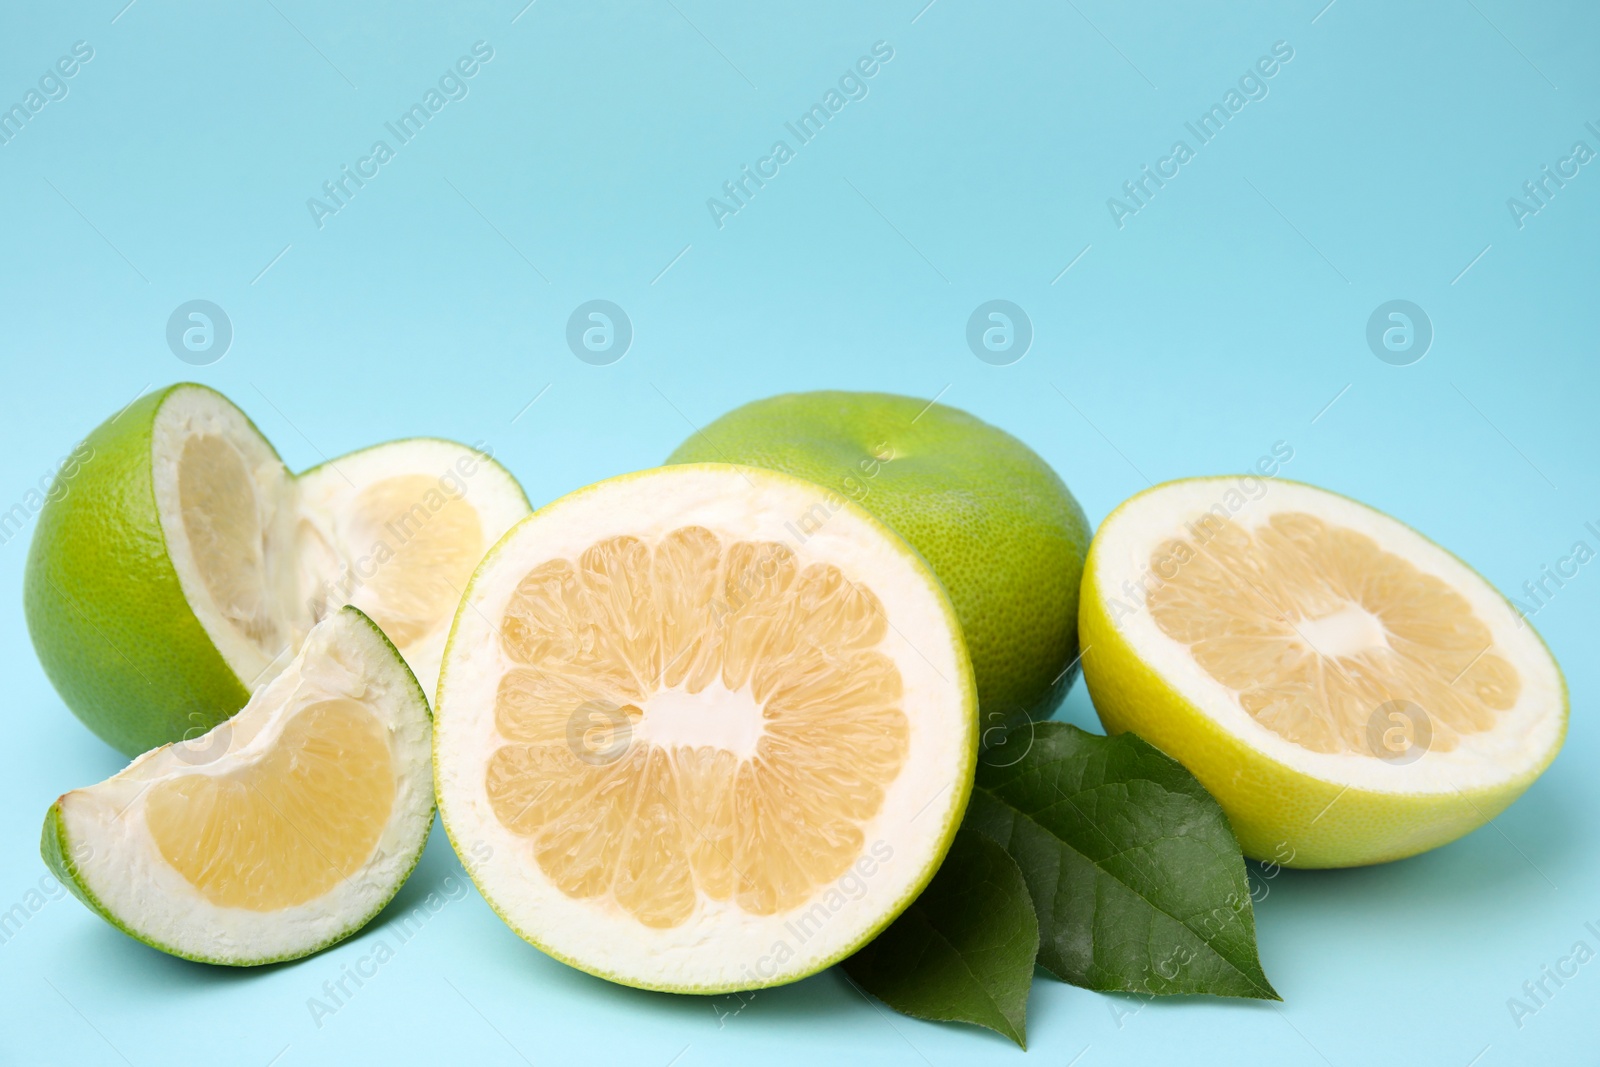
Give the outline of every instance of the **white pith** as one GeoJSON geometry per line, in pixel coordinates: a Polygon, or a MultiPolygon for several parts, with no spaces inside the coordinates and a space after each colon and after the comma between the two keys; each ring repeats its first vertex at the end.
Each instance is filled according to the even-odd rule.
{"type": "MultiPolygon", "coordinates": [[[[1128,501],[1107,519],[1095,536],[1095,565],[1090,575],[1114,625],[1147,665],[1227,733],[1282,764],[1325,781],[1381,793],[1448,794],[1490,786],[1523,776],[1546,762],[1563,735],[1565,698],[1559,667],[1533,630],[1492,586],[1454,556],[1395,519],[1342,496],[1293,482],[1232,478],[1198,478],[1159,486],[1128,501]],[[1149,566],[1153,550],[1168,539],[1189,537],[1187,526],[1209,511],[1252,531],[1280,512],[1302,512],[1369,537],[1382,548],[1453,587],[1491,631],[1494,651],[1514,665],[1522,682],[1517,701],[1485,731],[1462,733],[1454,749],[1428,751],[1415,761],[1395,764],[1363,754],[1317,752],[1296,744],[1255,720],[1241,705],[1237,693],[1218,682],[1196,660],[1189,646],[1163,633],[1150,614],[1143,590],[1159,581],[1149,566]]],[[[1310,644],[1331,656],[1384,643],[1382,624],[1355,605],[1311,624],[1310,644]]]]}
{"type": "Polygon", "coordinates": [[[718,679],[698,693],[690,694],[684,686],[659,690],[648,700],[633,734],[642,743],[667,747],[677,746],[692,747],[709,746],[729,750],[741,759],[753,757],[764,730],[760,705],[750,695],[748,688],[731,691],[718,679]]]}
{"type": "MultiPolygon", "coordinates": [[[[455,620],[442,671],[435,732],[439,810],[455,846],[486,898],[519,934],[560,958],[604,977],[649,988],[713,991],[779,984],[810,973],[854,947],[904,907],[931,874],[964,807],[975,751],[975,723],[969,667],[949,603],[924,564],[879,524],[815,486],[768,472],[717,466],[678,466],[604,482],[549,505],[515,528],[480,565],[455,620]],[[765,917],[702,895],[690,919],[669,929],[649,929],[611,902],[570,898],[550,883],[533,858],[530,840],[511,832],[497,820],[485,787],[485,764],[502,741],[495,724],[495,686],[513,664],[495,630],[519,581],[532,567],[554,558],[574,559],[597,540],[627,535],[651,542],[682,526],[704,526],[725,540],[779,541],[797,553],[799,566],[825,561],[872,588],[891,623],[881,650],[894,660],[904,680],[903,710],[910,723],[909,756],[875,816],[861,826],[865,844],[854,868],[796,908],[765,917]],[[823,513],[820,526],[802,523],[823,513]]],[[[658,692],[647,704],[633,743],[690,742],[752,752],[759,727],[744,696],[715,685],[695,697],[658,692]],[[689,714],[697,700],[706,711],[700,722],[689,714]],[[650,725],[651,704],[666,714],[650,725]]]]}
{"type": "Polygon", "coordinates": [[[81,884],[112,917],[140,938],[181,955],[222,962],[247,963],[301,955],[350,932],[393,895],[414,864],[432,820],[431,727],[426,704],[406,666],[368,621],[351,611],[340,611],[315,627],[292,663],[255,694],[241,712],[202,737],[149,751],[114,778],[64,795],[58,804],[65,833],[64,850],[81,884]],[[389,738],[396,790],[391,815],[373,851],[357,875],[338,881],[327,894],[297,906],[267,912],[214,905],[164,859],[145,821],[145,800],[154,785],[188,775],[232,775],[262,760],[276,745],[285,726],[299,711],[321,700],[354,699],[376,717],[389,738]]]}
{"type": "Polygon", "coordinates": [[[1330,615],[1316,619],[1302,619],[1295,625],[1310,645],[1326,655],[1335,657],[1352,655],[1371,648],[1387,647],[1388,643],[1386,632],[1380,619],[1358,605],[1350,604],[1330,615]]]}
{"type": "MultiPolygon", "coordinates": [[[[381,566],[373,549],[352,527],[351,505],[362,489],[386,478],[411,474],[456,480],[446,487],[474,506],[482,526],[484,551],[529,510],[520,488],[504,469],[475,450],[444,440],[417,438],[391,442],[338,458],[296,478],[239,410],[211,390],[180,387],[167,398],[156,416],[151,455],[156,502],[169,553],[185,596],[208,636],[243,684],[252,691],[271,678],[294,654],[313,625],[348,602],[381,619],[381,606],[366,580],[381,566]],[[235,448],[250,472],[261,528],[266,569],[266,600],[281,638],[276,648],[262,649],[219,610],[195,561],[179,505],[178,468],[185,441],[202,432],[221,436],[235,448]]],[[[447,611],[428,635],[408,643],[396,642],[427,694],[433,694],[450,619],[447,611]]]]}

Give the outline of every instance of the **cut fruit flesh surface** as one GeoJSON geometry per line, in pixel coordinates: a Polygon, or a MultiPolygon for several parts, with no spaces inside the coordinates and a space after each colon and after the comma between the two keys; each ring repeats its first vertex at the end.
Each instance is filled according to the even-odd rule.
{"type": "Polygon", "coordinates": [[[356,873],[371,854],[392,810],[395,787],[392,755],[381,723],[357,700],[339,699],[311,704],[295,714],[284,727],[277,745],[257,762],[224,777],[204,774],[181,775],[152,785],[146,800],[146,825],[163,858],[212,904],[266,912],[299,905],[323,895],[339,881],[356,873]],[[304,831],[316,827],[315,839],[304,831]]]}
{"type": "Polygon", "coordinates": [[[671,529],[652,546],[630,536],[597,541],[574,561],[556,560],[531,570],[514,594],[504,622],[506,652],[522,665],[503,675],[496,698],[496,725],[507,741],[491,758],[486,789],[500,823],[532,838],[539,866],[568,895],[587,898],[610,890],[617,903],[647,926],[675,927],[690,918],[699,892],[761,915],[791,908],[843,873],[864,848],[859,824],[875,815],[906,758],[909,739],[899,670],[877,647],[888,632],[882,608],[870,589],[849,582],[833,564],[815,562],[803,570],[782,542],[736,542],[726,547],[703,525],[671,529]],[[601,720],[605,735],[568,746],[567,722],[578,708],[601,720]],[[621,731],[639,735],[624,759],[603,759],[621,731]],[[729,606],[721,628],[711,616],[718,593],[729,606]],[[623,842],[615,852],[585,850],[590,840],[623,842]],[[544,801],[526,794],[534,782],[549,789],[544,801]],[[727,597],[750,590],[736,607],[727,597]]]}
{"type": "Polygon", "coordinates": [[[451,442],[422,438],[392,442],[333,460],[298,477],[289,473],[270,446],[238,410],[209,389],[187,388],[176,391],[159,412],[152,444],[157,502],[164,535],[186,597],[211,639],[248,689],[286,663],[314,623],[348,602],[364,610],[393,639],[430,695],[460,589],[489,545],[530,509],[519,487],[488,455],[451,442]]]}
{"type": "Polygon", "coordinates": [[[1565,688],[1557,665],[1535,633],[1497,591],[1459,560],[1401,523],[1349,499],[1295,482],[1248,480],[1264,492],[1252,499],[1241,492],[1242,479],[1193,479],[1157,487],[1123,504],[1097,534],[1094,580],[1114,626],[1147,664],[1230,734],[1277,761],[1325,780],[1377,791],[1457,793],[1535,774],[1553,757],[1565,728],[1565,688]]]}
{"type": "Polygon", "coordinates": [[[400,887],[419,856],[432,819],[430,728],[426,699],[396,650],[367,617],[347,607],[313,628],[300,655],[233,718],[199,738],[150,751],[113,779],[63,795],[47,817],[43,847],[47,861],[74,893],[123,931],[166,952],[206,962],[243,965],[300,957],[350,935],[371,919],[400,887]]]}
{"type": "Polygon", "coordinates": [[[1522,684],[1517,670],[1494,647],[1490,629],[1451,586],[1377,544],[1372,538],[1301,512],[1274,513],[1252,532],[1231,521],[1220,523],[1203,548],[1193,540],[1166,541],[1152,553],[1151,567],[1185,556],[1192,561],[1149,595],[1150,613],[1165,635],[1185,644],[1213,679],[1239,693],[1241,706],[1259,722],[1291,741],[1315,752],[1349,752],[1386,758],[1396,754],[1367,728],[1374,712],[1391,701],[1409,701],[1429,711],[1432,750],[1451,751],[1463,735],[1492,729],[1499,714],[1514,706],[1522,684]]]}
{"type": "Polygon", "coordinates": [[[545,950],[598,975],[651,988],[708,990],[752,987],[794,980],[842,957],[894,917],[931,875],[965,806],[977,740],[970,671],[948,601],[920,558],[873,519],[806,483],[770,472],[694,464],[616,478],[556,502],[519,526],[480,566],[457,617],[441,680],[437,770],[442,817],[485,895],[520,934],[545,950]]]}

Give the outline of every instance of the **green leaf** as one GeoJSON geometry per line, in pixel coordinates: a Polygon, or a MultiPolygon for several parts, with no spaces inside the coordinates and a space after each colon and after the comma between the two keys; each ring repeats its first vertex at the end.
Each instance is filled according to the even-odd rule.
{"type": "Polygon", "coordinates": [[[928,1020],[969,1022],[992,1029],[1025,1048],[1025,1012],[1039,945],[1038,925],[1021,870],[1001,846],[980,835],[961,828],[940,870],[924,891],[895,922],[843,964],[846,973],[864,989],[901,1013],[928,1020]]]}
{"type": "Polygon", "coordinates": [[[1219,805],[1181,765],[1132,734],[1095,736],[1067,724],[1048,722],[1018,726],[991,753],[1025,753],[1004,766],[981,761],[963,828],[974,829],[1003,846],[1021,868],[1037,912],[1040,935],[1039,963],[1059,978],[1090,989],[1155,994],[1205,994],[1280,1000],[1259,965],[1248,880],[1240,848],[1219,805]]]}

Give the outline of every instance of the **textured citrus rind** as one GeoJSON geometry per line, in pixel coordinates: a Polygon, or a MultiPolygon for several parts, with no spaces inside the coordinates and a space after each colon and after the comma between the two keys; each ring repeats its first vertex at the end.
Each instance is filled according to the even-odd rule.
{"type": "Polygon", "coordinates": [[[132,756],[168,742],[200,735],[233,714],[249,699],[248,679],[240,679],[212,643],[184,595],[169,553],[157,508],[151,465],[151,437],[160,407],[178,391],[206,387],[180,384],[149,394],[95,429],[83,443],[89,454],[58,496],[48,500],[39,514],[24,577],[24,611],[37,656],[63,701],[92,731],[125,755],[132,756]]]}

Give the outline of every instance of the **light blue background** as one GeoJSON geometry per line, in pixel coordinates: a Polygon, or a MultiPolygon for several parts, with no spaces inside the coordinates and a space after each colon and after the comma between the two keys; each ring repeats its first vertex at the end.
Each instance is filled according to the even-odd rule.
{"type": "MultiPolygon", "coordinates": [[[[7,3],[0,15],[0,104],[10,104],[79,39],[95,56],[1,152],[0,352],[4,361],[0,510],[22,500],[84,433],[146,389],[189,377],[221,388],[248,411],[296,468],[387,438],[425,433],[491,443],[538,504],[602,477],[656,464],[692,429],[742,401],[786,390],[844,386],[940,398],[1013,431],[1055,464],[1095,521],[1150,480],[1245,469],[1280,440],[1295,450],[1283,473],[1366,499],[1428,532],[1513,595],[1600,522],[1595,421],[1600,165],[1589,165],[1519,230],[1505,202],[1600,122],[1600,14],[1592,5],[1453,0],[1441,3],[1066,3],[722,4],[699,1],[319,5],[305,1],[7,3]],[[305,205],[479,39],[495,58],[321,230],[305,205]],[[705,205],[880,39],[895,58],[721,230],[705,205]],[[1280,39],[1295,58],[1122,229],[1105,206],[1280,39]],[[1402,368],[1379,361],[1364,341],[1368,314],[1395,297],[1421,304],[1437,332],[1427,358],[1402,368]],[[592,298],[615,300],[634,322],[633,348],[610,367],[581,363],[564,343],[567,315],[592,298]],[[1013,366],[982,363],[964,343],[967,315],[992,298],[1012,299],[1032,317],[1033,348],[1013,366]],[[165,345],[168,314],[196,297],[225,307],[236,336],[220,363],[190,368],[165,345]]],[[[522,943],[470,892],[446,905],[334,1016],[314,1024],[306,1000],[395,931],[393,910],[353,941],[301,963],[239,974],[173,960],[121,936],[69,898],[48,902],[0,947],[0,1045],[7,1063],[46,1064],[473,1062],[1010,1064],[1024,1056],[993,1034],[886,1014],[832,972],[739,1002],[631,992],[568,969],[522,943]]],[[[1142,1005],[1038,979],[1029,1008],[1030,1061],[1053,1063],[1501,1064],[1593,1060],[1600,963],[1590,963],[1519,1029],[1505,1003],[1600,922],[1595,649],[1600,563],[1589,563],[1535,618],[1567,672],[1574,711],[1568,744],[1551,771],[1494,825],[1427,856],[1370,870],[1281,873],[1257,908],[1261,954],[1282,1006],[1197,999],[1142,1005]]],[[[35,663],[19,606],[30,526],[0,548],[7,735],[0,785],[0,910],[24,899],[44,874],[35,827],[57,794],[115,773],[124,762],[68,715],[35,663]]],[[[460,868],[439,834],[395,907],[414,907],[460,868]]],[[[1094,726],[1080,686],[1061,716],[1094,726]]]]}

